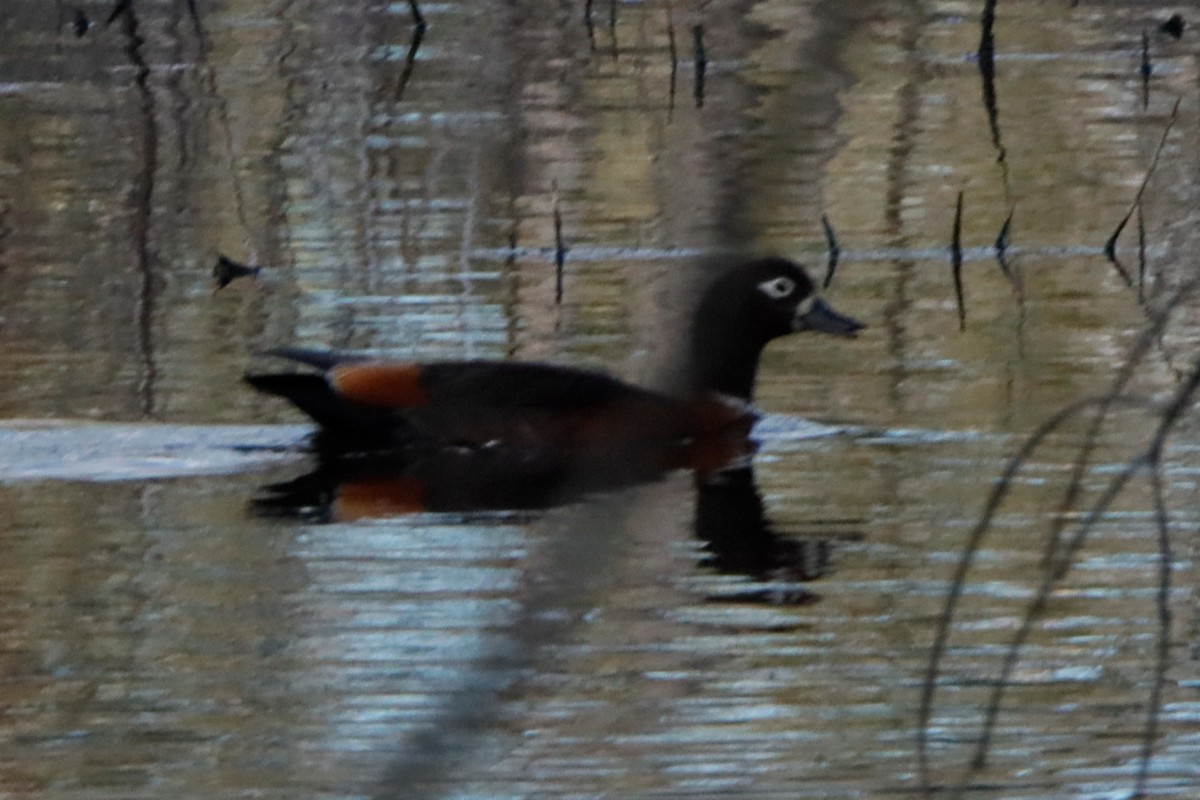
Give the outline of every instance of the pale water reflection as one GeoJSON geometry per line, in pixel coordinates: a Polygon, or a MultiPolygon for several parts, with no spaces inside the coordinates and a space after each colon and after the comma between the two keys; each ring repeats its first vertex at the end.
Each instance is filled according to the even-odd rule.
{"type": "MultiPolygon", "coordinates": [[[[921,687],[952,578],[990,490],[1028,434],[1065,405],[1107,390],[1162,299],[1196,274],[1197,40],[1190,17],[1178,39],[1157,27],[1179,9],[1154,3],[1010,1],[995,5],[995,119],[988,119],[978,57],[982,2],[420,2],[426,27],[409,75],[403,73],[415,30],[411,4],[133,1],[106,27],[115,3],[15,1],[0,8],[0,417],[49,423],[56,439],[10,423],[0,433],[0,796],[17,798],[302,797],[917,797],[921,687]],[[663,379],[692,294],[695,263],[723,249],[781,252],[825,273],[825,214],[842,250],[830,297],[871,327],[855,342],[796,337],[767,351],[755,401],[767,412],[752,470],[703,488],[684,470],[531,508],[362,515],[354,519],[261,513],[264,490],[312,470],[292,411],[240,383],[256,352],[286,344],[423,357],[516,357],[595,366],[649,385],[663,379]],[[966,331],[960,331],[948,253],[956,198],[962,190],[966,331]],[[212,267],[220,254],[263,269],[214,293],[212,267]],[[1145,182],[1140,207],[1116,245],[1132,288],[1102,250],[1145,182]],[[1011,213],[1006,255],[1019,287],[993,261],[992,246],[1011,213]],[[698,42],[704,51],[703,107],[695,102],[698,42]],[[563,302],[557,305],[554,258],[564,247],[563,302]],[[1143,31],[1151,70],[1143,95],[1143,31]]],[[[1097,523],[1013,663],[984,768],[968,772],[993,685],[1042,579],[1049,530],[1089,428],[1081,418],[1052,434],[1016,479],[963,584],[926,730],[932,795],[983,798],[1124,797],[1133,791],[1142,759],[1164,606],[1174,615],[1146,790],[1155,797],[1194,798],[1200,786],[1200,596],[1194,588],[1198,433],[1193,401],[1164,447],[1161,474],[1174,561],[1163,607],[1154,485],[1142,476],[1097,523]]],[[[1165,402],[1195,368],[1200,331],[1195,299],[1184,302],[1133,372],[1128,393],[1165,402]]],[[[1074,522],[1148,442],[1159,415],[1124,408],[1095,437],[1074,522]]]]}

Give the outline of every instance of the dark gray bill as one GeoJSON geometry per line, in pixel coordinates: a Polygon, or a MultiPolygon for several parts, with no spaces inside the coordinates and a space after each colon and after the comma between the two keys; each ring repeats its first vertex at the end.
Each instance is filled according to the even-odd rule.
{"type": "Polygon", "coordinates": [[[866,325],[848,316],[841,314],[835,310],[822,299],[815,299],[806,311],[796,316],[793,323],[794,330],[799,331],[809,330],[843,336],[852,337],[866,325]]]}

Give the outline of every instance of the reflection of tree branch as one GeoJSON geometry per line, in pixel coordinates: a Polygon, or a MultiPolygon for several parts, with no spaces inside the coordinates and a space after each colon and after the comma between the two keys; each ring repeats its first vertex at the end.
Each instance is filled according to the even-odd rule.
{"type": "Polygon", "coordinates": [[[822,214],[821,221],[826,240],[828,256],[826,273],[821,287],[827,289],[831,284],[839,263],[841,250],[834,230],[826,214],[822,214]]]}
{"type": "Polygon", "coordinates": [[[193,25],[193,30],[199,40],[204,40],[204,33],[200,21],[199,14],[195,0],[186,0],[188,12],[193,25]]]}
{"type": "Polygon", "coordinates": [[[983,101],[987,115],[993,145],[997,151],[997,161],[1005,162],[1006,152],[1001,142],[1001,136],[998,124],[997,98],[995,88],[995,58],[994,29],[996,0],[986,0],[981,19],[981,38],[977,54],[977,59],[982,82],[983,101]]]}
{"type": "Polygon", "coordinates": [[[104,23],[105,28],[111,26],[113,22],[127,13],[132,11],[132,0],[118,0],[115,5],[112,11],[104,23]]]}
{"type": "Polygon", "coordinates": [[[617,34],[617,0],[609,0],[609,29],[611,45],[611,55],[614,61],[618,58],[619,52],[617,34]]]}
{"type": "Polygon", "coordinates": [[[1138,204],[1137,210],[1138,276],[1137,286],[1139,302],[1145,303],[1145,282],[1147,265],[1146,252],[1146,235],[1144,215],[1142,204],[1138,204]]]}
{"type": "Polygon", "coordinates": [[[1118,224],[1104,246],[1104,252],[1129,287],[1134,285],[1132,278],[1116,258],[1116,242],[1136,210],[1140,207],[1145,190],[1157,167],[1158,162],[1169,135],[1178,117],[1178,113],[1182,97],[1176,99],[1166,125],[1145,174],[1128,211],[1118,224]]]}
{"type": "MultiPolygon", "coordinates": [[[[78,7],[71,8],[70,17],[71,28],[76,38],[81,38],[85,36],[93,26],[93,22],[82,9],[78,7]]],[[[62,0],[56,0],[57,18],[57,28],[62,28],[64,19],[64,12],[62,0]]]]}
{"type": "Polygon", "coordinates": [[[961,237],[963,202],[963,193],[960,189],[957,196],[956,205],[950,250],[953,282],[959,319],[960,331],[965,331],[966,325],[966,317],[965,300],[962,273],[963,256],[961,244],[961,237]]]}
{"type": "Polygon", "coordinates": [[[983,102],[988,121],[992,144],[997,153],[996,161],[1001,165],[1003,181],[1006,197],[1011,202],[1006,150],[1002,142],[998,118],[998,104],[995,86],[995,52],[994,31],[996,0],[986,0],[981,18],[981,38],[977,53],[977,61],[981,79],[983,102]]]}
{"type": "Polygon", "coordinates": [[[427,29],[427,24],[419,8],[417,0],[409,0],[413,21],[413,27],[412,40],[406,55],[405,64],[400,76],[395,95],[397,103],[401,100],[414,70],[416,57],[427,29]]]}
{"type": "Polygon", "coordinates": [[[596,48],[595,28],[592,16],[593,0],[585,0],[584,9],[584,19],[590,50],[594,52],[596,48]]]}
{"type": "Polygon", "coordinates": [[[667,0],[666,7],[667,32],[670,61],[668,113],[668,121],[673,115],[675,104],[678,64],[678,54],[673,14],[673,6],[671,0],[667,0]]]}
{"type": "Polygon", "coordinates": [[[1169,519],[1165,501],[1161,463],[1157,458],[1148,466],[1154,503],[1159,559],[1159,583],[1156,595],[1156,606],[1159,622],[1154,677],[1148,703],[1146,726],[1138,771],[1136,776],[1133,797],[1144,797],[1154,745],[1157,739],[1158,725],[1169,655],[1172,615],[1169,604],[1173,558],[1169,533],[1169,519]]]}
{"type": "Polygon", "coordinates": [[[1001,227],[994,244],[994,253],[1002,272],[1019,296],[1024,296],[1011,265],[1007,259],[1007,250],[1010,243],[1011,228],[1014,215],[1014,211],[1011,208],[1001,227]]]}
{"type": "Polygon", "coordinates": [[[1076,402],[1055,415],[1037,429],[1010,461],[987,501],[983,511],[964,548],[939,620],[923,684],[918,720],[918,771],[924,793],[933,795],[928,759],[929,724],[942,660],[947,648],[951,624],[975,556],[1017,475],[1049,435],[1086,410],[1095,409],[1063,498],[1053,515],[1043,559],[1043,578],[1009,647],[985,709],[981,732],[964,783],[984,767],[1000,704],[1022,650],[1038,618],[1042,615],[1056,586],[1066,577],[1086,539],[1138,472],[1147,471],[1154,499],[1160,561],[1158,593],[1159,645],[1135,796],[1139,796],[1147,777],[1155,737],[1165,671],[1171,617],[1166,602],[1169,591],[1170,552],[1168,521],[1161,486],[1161,457],[1166,440],[1200,392],[1200,357],[1193,364],[1191,370],[1166,406],[1157,411],[1159,421],[1147,448],[1126,462],[1068,539],[1061,539],[1081,493],[1084,474],[1088,471],[1101,428],[1115,407],[1150,408],[1148,401],[1128,396],[1125,390],[1135,371],[1162,334],[1176,308],[1200,288],[1200,276],[1185,283],[1152,320],[1150,327],[1143,333],[1105,395],[1076,402]]]}
{"type": "Polygon", "coordinates": [[[222,289],[234,280],[243,277],[255,277],[261,273],[261,266],[250,266],[236,262],[223,255],[219,255],[217,261],[212,270],[212,275],[216,284],[216,290],[222,289]]]}
{"type": "Polygon", "coordinates": [[[1143,110],[1148,109],[1150,90],[1150,80],[1153,70],[1150,54],[1149,35],[1147,31],[1143,28],[1141,40],[1141,57],[1139,73],[1141,77],[1142,88],[1143,110]]]}
{"type": "MultiPolygon", "coordinates": [[[[228,105],[218,87],[216,71],[208,60],[211,46],[194,0],[188,0],[187,6],[198,48],[198,60],[201,85],[215,107],[223,148],[233,192],[234,209],[252,255],[256,255],[247,214],[241,175],[236,158],[228,105]]],[[[181,153],[181,159],[187,157],[181,153]]]]}
{"type": "Polygon", "coordinates": [[[557,181],[553,181],[553,206],[552,211],[555,240],[555,304],[561,304],[563,299],[565,261],[567,250],[563,236],[563,226],[557,181]]]}
{"type": "MultiPolygon", "coordinates": [[[[1010,646],[986,708],[981,733],[972,762],[972,773],[984,766],[1003,694],[1009,683],[1019,655],[1036,621],[1044,611],[1056,586],[1065,578],[1087,538],[1128,484],[1140,471],[1150,471],[1152,484],[1157,484],[1163,446],[1179,417],[1191,404],[1200,384],[1200,359],[1198,359],[1190,376],[1163,412],[1150,444],[1142,453],[1126,462],[1125,466],[1110,482],[1108,487],[1091,509],[1072,537],[1066,541],[1057,562],[1050,564],[1010,646]]],[[[1163,659],[1161,640],[1169,637],[1170,614],[1162,614],[1163,607],[1160,599],[1159,658],[1163,659]]],[[[1139,770],[1138,781],[1143,781],[1148,771],[1153,742],[1148,740],[1143,749],[1143,761],[1139,770]]],[[[1152,708],[1147,725],[1147,732],[1156,732],[1158,709],[1152,708]]],[[[1166,517],[1155,514],[1161,541],[1166,535],[1166,517]]],[[[1156,677],[1151,696],[1157,701],[1161,701],[1161,679],[1156,677]]],[[[1160,545],[1161,558],[1169,558],[1169,549],[1160,545]]],[[[1158,598],[1164,590],[1161,576],[1158,598]]],[[[1157,661],[1156,674],[1164,667],[1157,661]]],[[[1139,790],[1133,796],[1143,796],[1139,790]]],[[[1156,508],[1160,499],[1156,494],[1156,508]]]]}
{"type": "Polygon", "coordinates": [[[154,413],[157,370],[154,353],[154,319],[159,279],[155,272],[149,241],[158,153],[158,135],[153,94],[149,82],[151,71],[143,56],[141,48],[146,41],[140,36],[138,20],[130,1],[118,3],[106,25],[120,17],[126,42],[125,52],[135,69],[134,84],[139,97],[141,162],[131,193],[133,209],[133,240],[140,279],[136,307],[138,347],[142,368],[138,389],[141,413],[147,417],[154,413]]]}

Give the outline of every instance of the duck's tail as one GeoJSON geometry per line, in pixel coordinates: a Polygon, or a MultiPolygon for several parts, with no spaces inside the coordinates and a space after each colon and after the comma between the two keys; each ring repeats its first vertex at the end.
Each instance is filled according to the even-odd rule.
{"type": "Polygon", "coordinates": [[[323,427],[335,425],[345,416],[344,410],[339,407],[342,402],[333,391],[323,376],[318,374],[248,374],[244,376],[244,381],[259,391],[285,398],[323,427]]]}
{"type": "Polygon", "coordinates": [[[277,374],[246,374],[244,381],[259,391],[285,398],[315,421],[320,428],[321,441],[339,441],[352,449],[366,443],[379,447],[405,427],[395,414],[358,403],[340,396],[329,384],[324,376],[319,374],[281,373],[277,374]]]}

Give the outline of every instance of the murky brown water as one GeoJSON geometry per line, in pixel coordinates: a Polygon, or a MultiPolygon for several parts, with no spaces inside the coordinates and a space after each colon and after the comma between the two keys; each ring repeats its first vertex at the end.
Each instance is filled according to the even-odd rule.
{"type": "MultiPolygon", "coordinates": [[[[132,423],[0,430],[0,797],[918,797],[922,685],[953,574],[992,486],[1028,435],[1066,404],[1107,390],[1162,297],[1196,273],[1197,33],[1190,18],[1179,41],[1156,29],[1176,8],[1132,2],[1001,2],[996,12],[994,128],[986,115],[978,59],[982,2],[422,3],[428,27],[408,78],[409,4],[134,0],[129,14],[75,36],[75,4],[11,0],[0,9],[0,417],[132,423]],[[697,256],[726,246],[789,253],[824,271],[824,213],[844,251],[829,297],[872,327],[854,342],[802,336],[773,345],[764,361],[757,401],[768,412],[753,470],[702,493],[686,473],[546,511],[414,514],[328,523],[260,513],[261,487],[304,473],[294,414],[239,382],[255,351],[281,343],[368,350],[420,357],[509,356],[593,365],[651,384],[664,373],[697,256]],[[1103,245],[1133,201],[1168,125],[1171,129],[1143,195],[1144,303],[1103,255],[1103,245]],[[948,251],[960,189],[967,329],[960,331],[948,251]],[[217,254],[264,266],[261,276],[212,292],[217,254]],[[990,251],[1010,211],[1015,292],[990,251]],[[555,205],[568,249],[561,304],[555,304],[555,205]],[[698,108],[693,26],[703,24],[703,106],[698,108]],[[1152,56],[1148,98],[1139,75],[1143,30],[1152,56]]],[[[977,552],[954,616],[927,727],[928,781],[940,797],[965,780],[972,798],[1126,797],[1136,784],[1156,678],[1160,573],[1154,485],[1141,474],[1092,529],[1008,674],[985,768],[966,774],[993,686],[1041,581],[1048,529],[1087,434],[1082,418],[1052,435],[1020,475],[977,552]]],[[[1147,788],[1156,797],[1200,794],[1200,605],[1194,565],[1200,442],[1193,408],[1168,441],[1161,469],[1174,561],[1166,605],[1173,617],[1147,788]]],[[[1181,307],[1134,372],[1130,390],[1166,402],[1195,365],[1200,335],[1196,302],[1181,307]]],[[[1149,441],[1159,414],[1121,410],[1096,438],[1076,521],[1149,441]]],[[[1117,243],[1123,268],[1139,277],[1136,216],[1117,243]]],[[[78,13],[102,24],[114,3],[85,2],[78,13]]]]}

